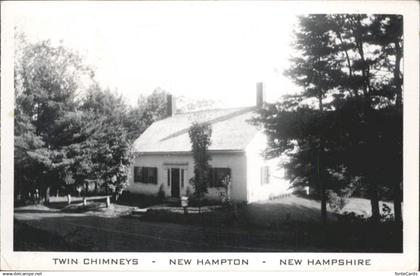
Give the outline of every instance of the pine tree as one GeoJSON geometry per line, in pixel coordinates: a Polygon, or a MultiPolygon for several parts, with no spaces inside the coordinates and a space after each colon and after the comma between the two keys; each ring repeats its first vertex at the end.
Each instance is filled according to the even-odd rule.
{"type": "Polygon", "coordinates": [[[82,63],[79,55],[67,50],[61,46],[53,46],[48,41],[32,44],[27,43],[22,38],[15,57],[15,92],[16,96],[15,139],[17,143],[15,150],[16,154],[15,163],[16,169],[15,174],[16,184],[19,188],[24,187],[25,193],[36,188],[44,191],[48,194],[51,186],[57,188],[63,184],[65,184],[60,176],[73,161],[67,158],[65,148],[73,143],[77,143],[81,138],[76,134],[79,127],[77,121],[79,116],[76,99],[81,87],[80,79],[84,77],[88,79],[92,77],[92,71],[82,63]]]}
{"type": "MultiPolygon", "coordinates": [[[[311,110],[317,108],[319,115],[313,112],[307,113],[321,121],[324,114],[325,108],[329,108],[324,102],[336,86],[336,80],[341,76],[340,63],[336,56],[337,50],[328,31],[329,23],[327,16],[323,15],[310,15],[300,18],[300,28],[296,33],[296,41],[298,56],[292,59],[292,67],[287,71],[287,75],[293,79],[303,90],[299,96],[304,100],[307,100],[311,110]]],[[[327,203],[326,186],[326,169],[324,165],[325,145],[325,133],[323,124],[317,124],[320,128],[314,133],[310,133],[305,142],[309,144],[309,148],[313,151],[313,159],[311,163],[314,175],[313,179],[318,187],[319,195],[321,202],[321,221],[326,224],[327,213],[326,208],[327,203]]],[[[300,149],[305,148],[301,142],[300,149]]]]}
{"type": "Polygon", "coordinates": [[[285,152],[289,155],[288,174],[295,185],[312,185],[321,197],[322,214],[324,211],[325,188],[346,190],[355,183],[359,183],[357,189],[358,193],[366,193],[372,202],[372,221],[379,221],[379,199],[390,193],[388,183],[392,182],[392,195],[394,199],[396,220],[400,221],[401,205],[400,185],[402,178],[402,75],[400,65],[402,57],[402,39],[401,16],[360,15],[308,15],[300,18],[299,25],[296,36],[296,50],[291,67],[286,73],[303,89],[300,93],[286,96],[284,101],[275,105],[267,105],[267,109],[261,111],[258,121],[263,124],[269,136],[272,155],[279,155],[285,152]],[[348,184],[343,183],[342,179],[347,179],[348,184]],[[382,120],[388,124],[381,124],[382,120]]]}

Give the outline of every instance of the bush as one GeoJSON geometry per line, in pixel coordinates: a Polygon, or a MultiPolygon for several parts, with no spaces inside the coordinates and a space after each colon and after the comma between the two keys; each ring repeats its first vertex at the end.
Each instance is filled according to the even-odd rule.
{"type": "Polygon", "coordinates": [[[204,198],[201,199],[201,205],[199,198],[196,196],[192,195],[189,197],[188,204],[189,206],[193,207],[206,206],[212,206],[219,205],[221,204],[220,200],[204,198]]]}
{"type": "Polygon", "coordinates": [[[382,212],[380,220],[383,222],[387,222],[394,221],[394,216],[392,212],[392,210],[387,204],[383,203],[382,206],[382,212]]]}
{"type": "Polygon", "coordinates": [[[344,208],[344,206],[348,203],[348,199],[344,197],[339,196],[338,194],[332,191],[328,191],[327,195],[328,199],[328,203],[330,207],[333,211],[337,212],[344,208]]]}
{"type": "Polygon", "coordinates": [[[118,203],[123,205],[136,206],[142,208],[157,204],[162,203],[162,199],[155,195],[151,195],[135,194],[128,191],[123,191],[120,197],[119,198],[118,203]]]}
{"type": "Polygon", "coordinates": [[[191,196],[192,198],[193,193],[190,186],[187,186],[186,192],[186,196],[190,198],[191,196]]]}
{"type": "Polygon", "coordinates": [[[342,214],[338,215],[338,217],[339,221],[352,224],[355,223],[359,223],[366,222],[367,220],[363,215],[359,215],[354,212],[347,212],[347,211],[342,214]]]}
{"type": "Polygon", "coordinates": [[[159,190],[157,194],[157,198],[161,201],[163,201],[164,200],[166,195],[165,194],[163,186],[163,184],[161,184],[159,188],[159,190]]]}

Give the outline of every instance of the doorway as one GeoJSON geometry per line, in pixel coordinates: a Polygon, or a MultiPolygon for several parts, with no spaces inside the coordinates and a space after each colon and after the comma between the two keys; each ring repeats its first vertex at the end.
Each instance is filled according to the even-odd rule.
{"type": "Polygon", "coordinates": [[[180,197],[180,169],[178,168],[171,168],[171,197],[178,198],[180,197]]]}

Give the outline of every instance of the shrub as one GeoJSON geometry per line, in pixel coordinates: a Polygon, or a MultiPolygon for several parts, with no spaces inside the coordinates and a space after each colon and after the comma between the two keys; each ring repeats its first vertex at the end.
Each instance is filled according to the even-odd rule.
{"type": "Polygon", "coordinates": [[[155,195],[151,195],[135,194],[128,191],[123,191],[121,195],[118,200],[119,204],[132,206],[136,206],[142,208],[161,203],[162,201],[155,195]]]}
{"type": "Polygon", "coordinates": [[[359,215],[354,212],[347,212],[347,211],[342,214],[338,215],[338,219],[343,222],[348,223],[359,223],[364,222],[367,220],[363,215],[359,215]]]}
{"type": "Polygon", "coordinates": [[[190,186],[187,186],[186,192],[186,196],[190,198],[192,195],[193,194],[190,186]]]}
{"type": "Polygon", "coordinates": [[[394,221],[394,216],[392,212],[392,210],[387,204],[383,203],[382,206],[382,211],[380,220],[384,222],[394,221]]]}
{"type": "Polygon", "coordinates": [[[348,199],[344,197],[339,196],[338,194],[332,191],[328,191],[328,195],[327,193],[328,199],[328,203],[330,207],[333,211],[337,212],[344,208],[344,206],[348,203],[348,199]]]}
{"type": "Polygon", "coordinates": [[[161,201],[165,198],[165,194],[163,186],[163,184],[161,184],[159,188],[159,190],[157,194],[157,198],[161,201]]]}

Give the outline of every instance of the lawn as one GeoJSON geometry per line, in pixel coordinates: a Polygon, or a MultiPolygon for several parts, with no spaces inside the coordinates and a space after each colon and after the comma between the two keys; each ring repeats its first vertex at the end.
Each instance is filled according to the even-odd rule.
{"type": "MultiPolygon", "coordinates": [[[[215,251],[232,252],[251,251],[256,252],[263,251],[286,252],[290,251],[303,252],[402,252],[402,229],[391,222],[376,225],[364,220],[359,220],[351,222],[337,219],[341,216],[328,210],[328,225],[320,224],[320,202],[300,197],[292,196],[285,198],[258,202],[238,207],[235,213],[233,208],[205,208],[206,212],[200,214],[191,210],[188,215],[184,215],[181,208],[163,208],[162,205],[149,206],[149,211],[141,217],[131,217],[131,212],[137,207],[114,204],[109,208],[104,208],[106,204],[97,202],[84,206],[80,203],[70,205],[62,209],[51,208],[40,205],[15,208],[15,246],[20,250],[32,250],[38,245],[31,243],[31,237],[45,237],[45,239],[33,239],[41,243],[38,247],[40,251],[47,250],[55,251],[61,248],[65,251],[77,250],[88,251],[131,251],[135,252],[186,251],[215,251]],[[52,243],[48,245],[48,235],[49,231],[54,238],[52,243]],[[28,227],[35,228],[33,236],[27,234],[31,232],[28,227]]],[[[348,212],[352,205],[357,206],[357,212],[368,212],[369,201],[362,199],[356,199],[345,207],[348,212]]]]}

